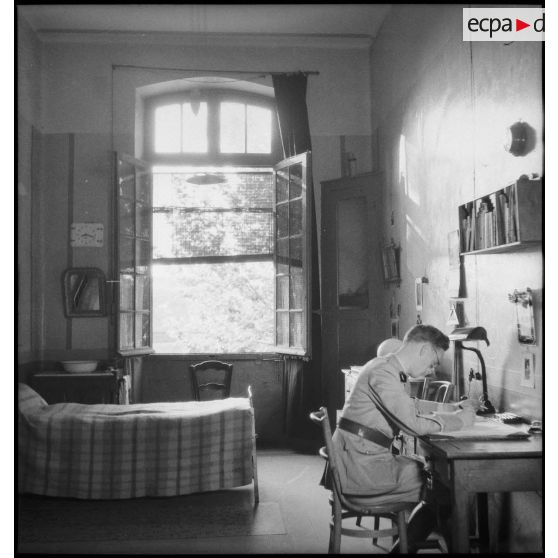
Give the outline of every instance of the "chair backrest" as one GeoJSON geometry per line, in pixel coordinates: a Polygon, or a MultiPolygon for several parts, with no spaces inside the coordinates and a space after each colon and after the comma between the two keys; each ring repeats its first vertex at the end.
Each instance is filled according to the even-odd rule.
{"type": "Polygon", "coordinates": [[[197,401],[216,399],[222,399],[230,397],[231,381],[233,368],[232,364],[214,360],[210,360],[195,364],[189,366],[190,370],[194,396],[197,401]]]}
{"type": "Polygon", "coordinates": [[[325,449],[326,455],[324,455],[323,447],[320,451],[320,455],[328,460],[328,473],[331,479],[332,489],[343,503],[344,499],[342,494],[337,462],[332,439],[332,434],[327,409],[324,407],[320,407],[319,411],[313,412],[309,415],[311,420],[322,427],[322,432],[325,444],[326,444],[325,449]]]}
{"type": "Polygon", "coordinates": [[[428,381],[426,380],[424,384],[423,393],[422,391],[421,399],[442,403],[447,403],[450,399],[453,392],[454,385],[448,381],[428,381]]]}

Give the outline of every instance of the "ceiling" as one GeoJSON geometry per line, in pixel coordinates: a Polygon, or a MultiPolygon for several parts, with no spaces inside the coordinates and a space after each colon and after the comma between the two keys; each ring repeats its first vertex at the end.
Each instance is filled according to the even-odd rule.
{"type": "Polygon", "coordinates": [[[374,38],[389,9],[390,4],[270,4],[252,5],[230,4],[218,5],[172,4],[166,5],[144,4],[118,4],[77,5],[21,5],[17,7],[18,15],[22,16],[35,31],[43,33],[78,32],[116,32],[252,34],[305,35],[312,36],[361,37],[374,38]]]}

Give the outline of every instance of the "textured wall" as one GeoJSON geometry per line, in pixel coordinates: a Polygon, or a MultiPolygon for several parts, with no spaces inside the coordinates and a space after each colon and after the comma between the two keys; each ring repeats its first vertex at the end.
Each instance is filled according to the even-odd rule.
{"type": "MultiPolygon", "coordinates": [[[[391,11],[372,50],[371,65],[373,136],[379,139],[374,165],[385,172],[384,197],[384,234],[402,245],[402,280],[401,288],[391,288],[384,299],[387,306],[393,298],[402,306],[401,333],[415,323],[414,279],[425,275],[430,282],[425,286],[422,320],[448,332],[453,328],[446,324],[449,312],[448,285],[448,233],[458,228],[458,205],[505,186],[524,174],[543,172],[541,45],[537,43],[468,43],[462,41],[461,28],[462,11],[460,6],[437,5],[433,6],[397,6],[391,11]],[[505,129],[521,118],[536,130],[537,138],[534,150],[524,157],[514,157],[503,149],[505,129]]],[[[540,246],[522,252],[464,257],[466,296],[464,303],[466,325],[481,325],[487,329],[490,346],[478,345],[486,359],[489,395],[495,407],[538,418],[542,416],[542,254],[540,246]],[[517,341],[514,306],[508,301],[508,293],[526,287],[533,288],[538,344],[532,350],[536,358],[535,389],[521,386],[522,348],[517,341]]],[[[522,536],[510,537],[512,549],[540,551],[540,498],[535,495],[514,495],[510,500],[513,520],[522,536]]],[[[465,352],[464,369],[479,368],[476,356],[465,352]]],[[[449,351],[444,360],[444,375],[451,375],[453,354],[449,351]]],[[[480,395],[480,381],[473,381],[471,395],[480,395]]]]}

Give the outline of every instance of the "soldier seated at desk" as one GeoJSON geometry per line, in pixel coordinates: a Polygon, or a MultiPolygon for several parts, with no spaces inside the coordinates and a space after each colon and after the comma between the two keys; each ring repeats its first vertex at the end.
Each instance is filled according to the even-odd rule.
{"type": "MultiPolygon", "coordinates": [[[[407,332],[400,346],[392,353],[372,359],[362,369],[342,411],[338,426],[333,435],[333,441],[338,457],[342,492],[353,497],[374,497],[374,502],[379,504],[402,501],[419,502],[409,519],[408,534],[410,550],[429,535],[436,525],[436,517],[432,495],[425,487],[426,477],[422,460],[394,454],[392,450],[392,443],[402,427],[409,432],[419,435],[443,431],[457,430],[473,425],[475,418],[475,402],[463,401],[450,407],[450,412],[436,412],[424,407],[422,402],[409,396],[404,387],[408,378],[421,378],[432,372],[440,363],[444,353],[449,347],[449,338],[433,326],[420,324],[413,327],[407,332]]],[[[391,552],[399,552],[397,542],[391,552]]]]}

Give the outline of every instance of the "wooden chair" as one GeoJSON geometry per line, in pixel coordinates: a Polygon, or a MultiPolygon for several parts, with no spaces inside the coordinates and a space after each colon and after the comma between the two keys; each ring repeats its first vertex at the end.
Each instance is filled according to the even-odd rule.
{"type": "Polygon", "coordinates": [[[420,398],[424,400],[434,401],[440,403],[448,403],[453,393],[454,385],[448,381],[438,381],[440,380],[429,381],[426,378],[420,398]]]}
{"type": "Polygon", "coordinates": [[[341,535],[357,537],[370,538],[374,541],[381,537],[390,537],[399,536],[401,553],[408,553],[406,517],[414,508],[418,502],[403,502],[374,505],[374,497],[359,496],[358,498],[344,495],[341,490],[338,468],[333,444],[330,424],[326,407],[321,407],[319,411],[310,414],[310,419],[321,427],[326,446],[319,450],[320,455],[327,461],[331,484],[330,504],[332,508],[330,523],[329,553],[340,553],[341,535]],[[358,518],[363,516],[370,516],[375,518],[374,530],[359,526],[359,528],[343,527],[343,520],[350,518],[358,518]],[[382,517],[391,520],[392,528],[378,529],[379,524],[377,520],[382,517]]]}
{"type": "Polygon", "coordinates": [[[195,364],[189,366],[190,371],[194,396],[196,401],[215,399],[222,399],[230,397],[231,381],[233,368],[232,364],[214,360],[210,360],[195,364]]]}

